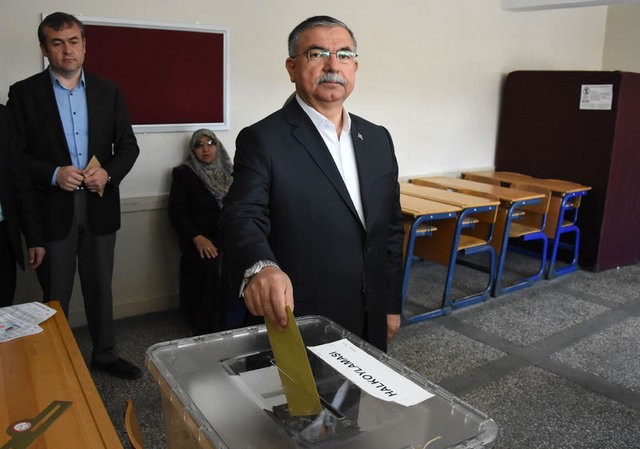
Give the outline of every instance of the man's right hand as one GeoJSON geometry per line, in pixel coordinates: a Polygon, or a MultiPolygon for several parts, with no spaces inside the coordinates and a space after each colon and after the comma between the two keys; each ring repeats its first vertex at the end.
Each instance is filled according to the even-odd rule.
{"type": "Polygon", "coordinates": [[[293,290],[291,281],[287,274],[278,268],[274,267],[265,267],[260,272],[253,276],[244,291],[244,298],[249,312],[256,316],[263,316],[267,318],[281,330],[286,325],[288,320],[286,309],[287,304],[294,311],[293,290]]]}
{"type": "Polygon", "coordinates": [[[80,187],[84,179],[83,172],[79,169],[72,165],[67,166],[59,167],[58,171],[56,175],[56,182],[58,186],[62,189],[66,191],[73,191],[80,187]]]}

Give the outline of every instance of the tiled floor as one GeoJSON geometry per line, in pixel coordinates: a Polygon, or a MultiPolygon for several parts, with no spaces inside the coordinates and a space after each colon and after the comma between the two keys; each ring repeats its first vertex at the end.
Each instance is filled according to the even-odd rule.
{"type": "Polygon", "coordinates": [[[390,354],[493,418],[500,425],[496,448],[640,448],[640,292],[640,265],[596,273],[581,271],[550,281],[540,281],[532,287],[459,310],[448,316],[402,328],[390,349],[390,354]]]}
{"type": "MultiPolygon", "coordinates": [[[[640,264],[597,273],[581,271],[549,281],[542,280],[531,287],[455,311],[450,315],[402,327],[390,346],[389,354],[494,419],[500,428],[495,448],[640,448],[640,264]]],[[[122,417],[126,398],[132,397],[136,405],[147,449],[165,448],[158,386],[149,373],[141,380],[132,382],[115,380],[100,373],[92,373],[114,422],[125,442],[122,417]]],[[[117,321],[117,332],[121,354],[143,367],[145,350],[154,343],[190,336],[188,329],[179,311],[168,311],[117,321]]],[[[441,288],[429,280],[442,279],[442,273],[431,273],[433,267],[424,265],[414,273],[410,292],[417,304],[426,298],[441,295],[441,288]]],[[[83,353],[90,352],[87,329],[74,329],[83,353]]],[[[464,285],[457,285],[458,292],[464,290],[464,285]]],[[[462,266],[460,280],[465,278],[462,266]]]]}

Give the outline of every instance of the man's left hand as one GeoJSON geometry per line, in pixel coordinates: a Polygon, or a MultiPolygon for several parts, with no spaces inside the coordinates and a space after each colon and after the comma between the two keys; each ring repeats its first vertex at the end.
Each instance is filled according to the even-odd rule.
{"type": "Polygon", "coordinates": [[[399,328],[401,323],[401,319],[400,314],[387,314],[387,341],[391,340],[399,328]]]}
{"type": "Polygon", "coordinates": [[[28,250],[28,255],[29,259],[28,262],[28,266],[32,269],[37,268],[42,262],[46,252],[44,247],[29,247],[28,250]]]}
{"type": "Polygon", "coordinates": [[[108,180],[108,173],[101,167],[93,167],[83,171],[84,177],[84,185],[92,192],[99,192],[103,191],[108,180]]]}

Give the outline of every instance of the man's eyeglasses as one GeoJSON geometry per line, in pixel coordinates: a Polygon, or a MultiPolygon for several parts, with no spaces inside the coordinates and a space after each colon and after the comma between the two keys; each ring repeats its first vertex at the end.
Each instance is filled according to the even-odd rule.
{"type": "Polygon", "coordinates": [[[208,140],[206,141],[196,141],[194,144],[194,148],[197,149],[201,148],[205,146],[210,147],[215,145],[215,142],[212,140],[208,140]]]}
{"type": "Polygon", "coordinates": [[[328,50],[315,48],[307,50],[307,51],[296,56],[306,55],[308,60],[313,63],[314,62],[324,62],[328,60],[332,54],[336,55],[337,60],[341,63],[346,64],[352,63],[356,60],[358,56],[355,51],[347,50],[339,50],[335,52],[331,52],[328,50]]]}

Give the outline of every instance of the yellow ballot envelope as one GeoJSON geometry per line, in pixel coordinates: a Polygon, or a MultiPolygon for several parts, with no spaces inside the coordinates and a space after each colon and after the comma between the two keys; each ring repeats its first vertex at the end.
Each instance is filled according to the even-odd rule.
{"type": "Polygon", "coordinates": [[[291,416],[297,416],[318,415],[322,410],[320,400],[304,343],[291,309],[287,305],[288,324],[280,331],[269,319],[265,319],[266,326],[270,343],[291,416]]]}
{"type": "MultiPolygon", "coordinates": [[[[92,157],[85,168],[85,169],[89,169],[95,167],[101,167],[101,164],[95,155],[92,156],[92,157]]],[[[102,197],[104,193],[104,190],[101,190],[97,192],[100,197],[102,197]]]]}

